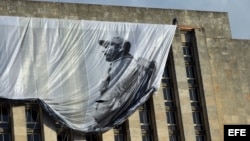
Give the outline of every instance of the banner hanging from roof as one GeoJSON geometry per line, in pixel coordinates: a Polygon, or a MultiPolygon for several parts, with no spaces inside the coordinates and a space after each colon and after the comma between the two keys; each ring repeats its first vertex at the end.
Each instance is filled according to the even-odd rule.
{"type": "Polygon", "coordinates": [[[86,132],[105,131],[119,124],[125,120],[141,105],[147,100],[150,95],[158,89],[170,47],[175,31],[176,26],[172,25],[152,24],[128,23],[95,21],[36,18],[14,17],[1,16],[0,19],[0,82],[0,97],[14,100],[37,99],[41,100],[50,112],[57,117],[66,125],[75,130],[86,132]]]}

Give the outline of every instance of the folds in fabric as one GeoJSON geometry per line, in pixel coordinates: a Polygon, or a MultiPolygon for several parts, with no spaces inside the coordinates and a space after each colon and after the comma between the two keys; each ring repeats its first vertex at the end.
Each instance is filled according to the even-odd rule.
{"type": "Polygon", "coordinates": [[[109,129],[125,120],[142,104],[147,100],[150,95],[158,89],[165,64],[176,27],[173,25],[151,24],[95,21],[34,18],[14,17],[3,16],[0,19],[0,30],[1,34],[0,43],[0,97],[12,100],[21,100],[36,99],[40,101],[45,108],[66,125],[72,129],[87,132],[104,131],[109,129]]]}

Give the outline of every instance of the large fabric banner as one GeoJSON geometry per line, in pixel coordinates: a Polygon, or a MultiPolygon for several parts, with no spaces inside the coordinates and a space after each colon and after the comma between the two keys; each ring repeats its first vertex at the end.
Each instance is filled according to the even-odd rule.
{"type": "Polygon", "coordinates": [[[176,26],[172,25],[152,24],[111,22],[99,21],[73,20],[37,18],[13,17],[1,16],[0,22],[0,97],[9,100],[24,100],[35,99],[40,100],[43,106],[53,117],[57,117],[63,124],[75,130],[86,132],[94,132],[105,131],[121,123],[125,120],[156,91],[159,87],[164,68],[172,40],[175,32],[176,26]]]}

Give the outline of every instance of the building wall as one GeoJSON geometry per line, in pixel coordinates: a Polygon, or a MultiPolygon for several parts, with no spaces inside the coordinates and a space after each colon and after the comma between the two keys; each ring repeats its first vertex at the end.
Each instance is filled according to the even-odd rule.
{"type": "Polygon", "coordinates": [[[209,125],[212,140],[223,140],[223,125],[228,124],[249,124],[250,117],[249,108],[250,104],[249,95],[250,86],[249,84],[250,78],[249,71],[249,62],[248,55],[250,52],[249,44],[250,42],[249,40],[236,40],[228,38],[208,37],[206,35],[206,30],[200,29],[195,29],[197,43],[199,56],[200,66],[201,71],[204,94],[209,125]]]}
{"type": "Polygon", "coordinates": [[[248,55],[250,51],[249,45],[250,41],[244,40],[218,39],[216,38],[206,38],[207,46],[207,53],[208,59],[204,60],[204,68],[203,72],[204,76],[210,77],[210,83],[202,82],[207,84],[206,88],[208,97],[206,102],[210,106],[209,111],[215,111],[213,112],[209,112],[211,119],[216,119],[216,122],[211,122],[211,126],[219,132],[222,137],[223,133],[221,129],[223,129],[223,124],[250,124],[250,111],[248,107],[250,106],[250,98],[249,100],[250,92],[250,82],[249,63],[248,55]],[[209,68],[206,71],[205,68],[209,68]]]}
{"type": "MultiPolygon", "coordinates": [[[[68,19],[107,21],[132,22],[141,23],[148,23],[171,24],[173,18],[177,18],[179,25],[172,45],[175,75],[176,73],[176,83],[178,87],[177,91],[179,103],[178,109],[180,110],[182,132],[181,135],[183,140],[190,141],[195,141],[195,133],[193,125],[190,101],[188,94],[188,86],[186,78],[185,65],[183,58],[181,39],[181,30],[193,30],[195,33],[202,85],[203,93],[203,110],[208,123],[207,127],[209,140],[215,141],[219,141],[223,140],[223,124],[250,124],[250,64],[250,51],[250,40],[237,40],[231,39],[230,27],[227,13],[219,12],[208,12],[181,10],[142,8],[113,6],[96,5],[74,4],[39,2],[35,2],[23,0],[17,0],[13,1],[7,0],[0,0],[0,16],[38,17],[68,19]]],[[[154,123],[156,128],[155,137],[158,141],[168,140],[168,130],[166,122],[165,124],[166,117],[162,94],[162,91],[159,90],[157,94],[153,95],[154,123]]],[[[136,112],[128,119],[129,133],[131,141],[137,141],[141,140],[141,131],[138,112],[136,112]]],[[[22,134],[25,132],[26,128],[19,129],[22,124],[18,118],[17,113],[23,110],[22,107],[13,107],[14,122],[15,139],[20,138],[24,139],[28,137],[22,134]]],[[[51,120],[43,120],[44,128],[43,134],[48,141],[46,137],[50,136],[56,139],[55,123],[51,120]]],[[[114,133],[110,130],[102,135],[104,140],[113,140],[114,133]]],[[[74,140],[86,140],[84,135],[75,133],[74,140]]],[[[50,118],[45,115],[43,119],[50,118]]]]}
{"type": "Polygon", "coordinates": [[[160,9],[145,8],[127,7],[116,6],[94,5],[77,4],[61,3],[43,2],[39,2],[23,0],[17,0],[13,1],[7,0],[0,0],[0,11],[1,15],[13,16],[32,17],[60,18],[61,19],[83,19],[87,20],[110,21],[130,22],[143,23],[152,23],[171,24],[173,18],[178,17],[179,24],[196,28],[197,27],[205,27],[206,33],[206,37],[215,37],[220,38],[227,37],[231,37],[229,22],[228,18],[227,13],[217,12],[210,12],[192,11],[182,10],[160,9]]]}

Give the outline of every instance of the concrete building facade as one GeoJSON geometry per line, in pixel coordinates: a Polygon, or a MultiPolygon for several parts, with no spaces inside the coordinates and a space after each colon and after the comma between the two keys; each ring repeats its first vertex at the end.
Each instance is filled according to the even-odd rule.
{"type": "Polygon", "coordinates": [[[7,141],[11,140],[16,141],[92,141],[222,141],[224,134],[223,127],[227,124],[250,124],[250,59],[250,40],[237,40],[231,38],[230,26],[227,13],[221,12],[210,12],[179,10],[127,7],[62,3],[40,2],[21,0],[0,0],[0,16],[11,16],[49,18],[107,21],[112,21],[142,23],[171,24],[174,18],[178,18],[178,25],[167,62],[162,80],[161,88],[123,124],[114,128],[104,133],[87,134],[71,130],[54,120],[36,103],[24,102],[12,102],[4,100],[0,100],[0,140],[7,141]]]}

